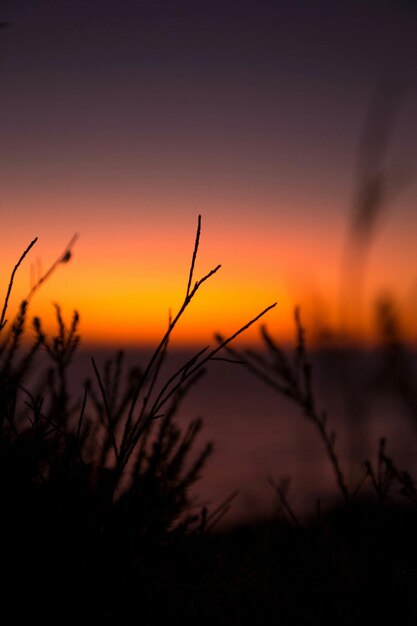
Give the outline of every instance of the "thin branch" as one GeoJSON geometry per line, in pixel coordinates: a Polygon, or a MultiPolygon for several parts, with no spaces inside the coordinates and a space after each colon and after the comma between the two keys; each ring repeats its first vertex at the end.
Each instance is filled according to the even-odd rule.
{"type": "Polygon", "coordinates": [[[214,275],[221,268],[221,264],[218,264],[216,267],[211,270],[202,278],[196,282],[192,290],[188,296],[188,300],[190,300],[194,295],[198,289],[203,283],[214,275]]]}
{"type": "Polygon", "coordinates": [[[110,408],[108,403],[106,391],[105,390],[97,367],[94,358],[92,358],[92,363],[94,370],[100,389],[108,422],[108,429],[112,446],[116,457],[117,462],[119,458],[119,453],[116,442],[114,433],[112,420],[110,408]]]}
{"type": "Polygon", "coordinates": [[[89,389],[89,385],[87,381],[84,386],[84,392],[82,404],[78,421],[77,428],[77,432],[76,436],[78,442],[80,439],[82,423],[85,411],[87,400],[88,393],[89,389]]]}
{"type": "Polygon", "coordinates": [[[181,375],[181,382],[185,381],[186,374],[190,367],[210,348],[207,346],[201,350],[186,361],[186,363],[177,370],[165,383],[162,387],[158,395],[155,400],[150,412],[151,416],[155,411],[155,407],[157,407],[159,402],[172,383],[181,375]]]}
{"type": "Polygon", "coordinates": [[[72,253],[72,249],[74,245],[79,237],[78,233],[75,233],[61,255],[58,258],[42,276],[38,280],[31,288],[27,297],[27,300],[29,300],[39,288],[52,274],[61,263],[66,263],[70,260],[72,253]]]}
{"type": "MultiPolygon", "coordinates": [[[[263,357],[252,351],[246,351],[246,354],[257,363],[256,365],[242,354],[235,350],[229,346],[225,349],[232,355],[241,360],[235,363],[240,363],[246,367],[251,372],[266,384],[275,390],[292,399],[295,398],[294,393],[289,388],[285,387],[279,383],[260,368],[262,367],[266,369],[272,369],[270,365],[261,358],[263,357]]],[[[215,335],[218,342],[224,341],[221,335],[215,335]]]]}
{"type": "Polygon", "coordinates": [[[213,529],[213,527],[219,523],[219,522],[227,513],[230,510],[232,501],[237,497],[239,493],[238,491],[234,491],[210,514],[205,513],[205,520],[204,529],[206,532],[213,529]]]}
{"type": "MultiPolygon", "coordinates": [[[[311,365],[307,359],[307,355],[305,347],[305,331],[302,326],[299,312],[296,308],[295,319],[297,335],[297,342],[294,363],[292,367],[282,350],[277,346],[264,327],[262,329],[262,335],[269,353],[278,360],[270,364],[262,357],[255,352],[246,352],[247,358],[239,352],[228,347],[228,351],[233,357],[241,358],[248,370],[254,374],[265,383],[273,388],[279,393],[285,395],[303,411],[304,415],[317,429],[333,468],[338,486],[346,502],[350,502],[351,495],[346,483],[335,448],[335,440],[334,433],[328,431],[326,423],[326,417],[325,413],[320,414],[315,407],[311,376],[311,365]]],[[[221,341],[221,337],[217,336],[218,341],[221,341]]]]}
{"type": "Polygon", "coordinates": [[[173,320],[171,321],[167,330],[159,344],[155,350],[138,384],[132,397],[131,403],[122,438],[121,448],[124,450],[128,447],[128,439],[131,432],[131,427],[134,411],[140,394],[153,368],[170,337],[176,325],[201,285],[212,276],[220,269],[221,265],[218,265],[204,276],[203,278],[197,281],[191,291],[189,291],[193,275],[195,262],[197,255],[200,237],[201,225],[201,216],[199,216],[197,230],[187,288],[187,294],[179,310],[173,320]]]}
{"type": "Polygon", "coordinates": [[[292,509],[288,501],[285,489],[274,481],[272,477],[268,477],[268,481],[277,494],[279,498],[282,508],[285,512],[291,519],[295,526],[302,528],[302,526],[299,520],[292,509]]]}
{"type": "Polygon", "coordinates": [[[186,298],[189,297],[194,270],[199,244],[201,232],[201,215],[198,215],[198,222],[196,235],[194,248],[193,252],[188,281],[186,294],[186,298]]]}
{"type": "Polygon", "coordinates": [[[3,307],[2,313],[0,319],[0,332],[6,324],[5,317],[7,311],[8,303],[13,285],[15,275],[20,265],[31,249],[34,246],[38,239],[37,236],[28,246],[23,253],[14,268],[12,272],[8,288],[3,307]]]}
{"type": "MultiPolygon", "coordinates": [[[[137,420],[135,427],[139,425],[142,421],[151,395],[155,386],[162,366],[166,356],[169,342],[169,334],[164,344],[162,345],[157,358],[154,362],[155,366],[151,381],[145,397],[143,399],[142,407],[137,420]]],[[[122,457],[128,445],[128,439],[130,432],[130,427],[132,416],[133,415],[129,412],[128,418],[125,427],[120,448],[121,455],[122,457]]],[[[168,328],[169,329],[172,323],[171,311],[169,311],[168,328]]],[[[150,374],[151,370],[149,369],[148,373],[150,374]]],[[[143,386],[139,383],[140,388],[143,386]]]]}
{"type": "Polygon", "coordinates": [[[238,330],[226,339],[221,342],[220,345],[210,351],[208,355],[187,371],[185,377],[171,389],[165,397],[161,399],[160,403],[154,409],[159,412],[161,408],[178,389],[185,380],[192,376],[208,362],[211,361],[216,354],[250,327],[269,311],[276,306],[276,302],[266,308],[238,330]]]}
{"type": "Polygon", "coordinates": [[[210,360],[214,361],[218,361],[230,363],[240,365],[244,365],[244,361],[240,360],[237,360],[225,357],[214,357],[210,360]]]}

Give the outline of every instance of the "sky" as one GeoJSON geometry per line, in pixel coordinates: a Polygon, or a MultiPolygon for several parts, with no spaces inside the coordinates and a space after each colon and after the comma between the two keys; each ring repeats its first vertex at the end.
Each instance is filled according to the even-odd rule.
{"type": "MultiPolygon", "coordinates": [[[[40,239],[18,271],[11,308],[27,295],[32,282],[58,258],[75,232],[80,234],[70,263],[60,266],[31,302],[32,312],[52,324],[54,302],[59,302],[68,320],[74,307],[80,312],[84,342],[126,346],[154,343],[165,332],[169,311],[179,308],[185,292],[198,215],[202,214],[202,237],[196,268],[196,279],[221,262],[221,271],[204,284],[175,333],[177,345],[205,342],[216,332],[231,333],[273,302],[279,303],[265,320],[272,333],[286,341],[293,335],[292,309],[299,304],[313,339],[322,328],[338,329],[345,310],[350,310],[350,322],[365,342],[373,338],[375,302],[385,293],[395,300],[406,336],[417,341],[417,275],[415,245],[417,229],[417,63],[417,10],[415,2],[402,0],[303,0],[264,2],[89,0],[21,0],[0,5],[0,121],[0,213],[1,217],[0,280],[5,292],[11,270],[25,247],[36,235],[40,239]],[[390,189],[366,236],[352,227],[360,180],[375,169],[390,189]],[[387,132],[386,145],[372,152],[365,137],[379,137],[387,132]]],[[[247,335],[248,342],[257,338],[257,328],[247,335]]]]}

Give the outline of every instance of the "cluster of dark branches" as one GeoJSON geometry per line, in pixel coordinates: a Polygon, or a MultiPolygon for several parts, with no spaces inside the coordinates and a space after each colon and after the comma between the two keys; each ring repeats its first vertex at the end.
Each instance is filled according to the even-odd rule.
{"type": "MultiPolygon", "coordinates": [[[[322,443],[334,474],[339,492],[345,504],[349,507],[363,494],[366,485],[371,485],[371,491],[367,490],[367,495],[376,495],[378,502],[386,504],[396,502],[401,495],[409,504],[417,504],[417,486],[409,471],[400,468],[386,452],[386,439],[382,437],[379,444],[376,469],[368,458],[363,464],[364,468],[362,480],[353,486],[348,484],[346,473],[336,447],[336,432],[331,428],[326,410],[319,408],[313,381],[313,366],[306,347],[306,331],[301,322],[300,312],[297,307],[294,314],[296,334],[295,346],[292,355],[284,350],[272,337],[265,326],[261,328],[264,350],[249,349],[243,350],[227,345],[227,350],[234,362],[243,366],[278,394],[285,397],[297,407],[302,415],[315,429],[322,443]]],[[[386,365],[391,375],[387,375],[386,371],[382,372],[385,387],[387,379],[393,383],[402,382],[401,395],[407,401],[412,395],[409,389],[414,389],[409,365],[404,348],[399,340],[394,318],[391,311],[385,307],[381,314],[382,333],[386,344],[384,349],[386,365]],[[407,376],[404,375],[405,365],[408,365],[407,376]],[[408,383],[405,394],[403,388],[406,382],[408,383]],[[397,371],[397,378],[391,376],[397,371]]],[[[289,480],[282,480],[278,483],[270,477],[269,481],[277,495],[281,511],[292,524],[299,526],[300,522],[290,506],[287,495],[289,484],[289,480]]],[[[222,335],[217,335],[217,340],[221,344],[223,340],[222,335]]]]}
{"type": "Polygon", "coordinates": [[[183,398],[204,373],[206,367],[220,352],[272,307],[267,308],[218,345],[203,348],[167,378],[162,375],[172,333],[202,285],[220,269],[219,265],[197,280],[194,276],[201,231],[201,221],[199,217],[184,300],[177,313],[170,319],[167,330],[147,363],[128,368],[123,352],[119,352],[100,369],[93,357],[91,379],[86,380],[82,392],[76,398],[71,387],[71,374],[80,340],[78,312],[67,323],[59,305],[55,305],[57,329],[51,336],[38,317],[31,320],[32,340],[26,341],[30,299],[60,265],[70,260],[76,236],[57,260],[35,283],[13,319],[6,321],[15,274],[37,240],[32,241],[13,268],[0,319],[0,499],[2,506],[0,530],[8,545],[1,562],[6,571],[15,570],[23,559],[26,564],[35,560],[34,547],[42,544],[42,574],[53,569],[57,551],[65,550],[67,571],[93,562],[96,574],[115,578],[118,568],[110,565],[125,559],[122,571],[126,570],[126,563],[139,558],[149,543],[159,544],[179,534],[201,532],[213,527],[230,506],[231,496],[211,512],[197,504],[190,492],[212,451],[212,443],[207,443],[199,449],[196,442],[202,427],[200,418],[183,427],[176,416],[183,398]]]}

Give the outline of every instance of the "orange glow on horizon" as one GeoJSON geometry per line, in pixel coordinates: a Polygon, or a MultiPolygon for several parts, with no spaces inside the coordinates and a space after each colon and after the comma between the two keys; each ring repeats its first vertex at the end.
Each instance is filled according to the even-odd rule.
{"type": "MultiPolygon", "coordinates": [[[[104,212],[95,214],[82,203],[61,224],[51,223],[18,271],[9,309],[14,312],[19,302],[29,291],[31,273],[44,272],[63,250],[72,233],[68,226],[70,221],[80,225],[81,236],[75,247],[71,262],[58,267],[56,272],[36,294],[31,305],[30,314],[41,316],[49,333],[55,330],[53,302],[60,303],[65,320],[70,320],[73,308],[80,312],[80,331],[84,345],[131,346],[155,346],[166,331],[169,309],[174,316],[184,297],[195,234],[196,218],[188,220],[181,214],[177,224],[172,216],[159,222],[153,214],[132,219],[132,225],[116,222],[117,208],[103,197],[104,212]]],[[[264,322],[279,342],[292,342],[294,335],[293,308],[300,304],[310,343],[314,343],[323,328],[338,328],[340,303],[341,253],[344,237],[343,220],[334,221],[331,237],[325,237],[320,223],[301,228],[296,206],[282,213],[264,222],[250,223],[245,218],[237,219],[233,207],[227,218],[215,212],[203,219],[201,239],[194,280],[200,278],[220,262],[223,268],[202,286],[173,333],[173,346],[213,344],[213,334],[218,332],[225,336],[233,333],[273,302],[277,302],[277,307],[241,336],[240,342],[248,344],[259,341],[259,325],[264,322]]],[[[408,237],[397,235],[397,247],[388,258],[382,248],[371,256],[367,267],[366,292],[361,314],[352,302],[351,337],[368,345],[375,341],[374,302],[383,290],[393,294],[404,314],[403,333],[410,342],[417,339],[411,303],[417,301],[410,290],[410,272],[405,272],[406,245],[413,246],[410,229],[408,237]]],[[[3,273],[2,285],[5,293],[11,270],[26,244],[33,236],[32,226],[26,223],[19,231],[11,230],[11,235],[1,254],[3,273]]]]}

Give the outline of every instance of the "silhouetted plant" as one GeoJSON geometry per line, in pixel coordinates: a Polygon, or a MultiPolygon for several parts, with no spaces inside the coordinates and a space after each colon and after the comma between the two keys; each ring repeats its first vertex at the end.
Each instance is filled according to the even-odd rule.
{"type": "MultiPolygon", "coordinates": [[[[295,320],[297,341],[292,359],[277,345],[265,327],[261,329],[262,336],[266,349],[264,353],[250,349],[242,351],[229,347],[227,349],[237,362],[242,364],[265,383],[279,393],[289,399],[302,410],[303,416],[316,428],[323,443],[327,454],[333,468],[339,489],[345,500],[349,501],[351,495],[346,483],[345,479],[335,447],[336,439],[336,434],[329,429],[326,412],[318,409],[312,382],[312,366],[307,354],[305,340],[305,331],[301,323],[298,307],[295,311],[295,320]]],[[[217,338],[220,343],[224,340],[218,334],[217,338]]]]}
{"type": "MultiPolygon", "coordinates": [[[[330,429],[326,412],[318,409],[312,377],[312,366],[306,350],[305,330],[301,323],[299,309],[295,309],[296,344],[293,354],[289,355],[277,345],[265,327],[260,328],[265,348],[263,352],[251,349],[241,350],[228,346],[228,351],[236,363],[244,366],[267,385],[299,407],[304,417],[315,427],[324,446],[335,476],[339,491],[349,506],[362,490],[368,478],[380,503],[393,502],[398,494],[413,504],[417,504],[417,487],[409,471],[400,470],[394,461],[385,453],[386,445],[385,438],[381,438],[376,471],[369,459],[364,462],[365,472],[362,480],[353,488],[347,484],[336,449],[336,433],[330,429]]],[[[381,311],[381,321],[386,342],[387,366],[393,368],[385,371],[384,380],[390,379],[395,385],[399,373],[399,380],[403,385],[411,380],[410,362],[405,358],[405,349],[398,340],[395,323],[387,308],[381,311]],[[406,370],[407,376],[403,375],[405,362],[408,366],[406,370]],[[400,360],[402,367],[398,367],[397,360],[400,360]]],[[[299,525],[299,521],[290,507],[287,497],[287,485],[269,480],[278,496],[281,509],[294,525],[299,525]]],[[[222,336],[217,336],[218,341],[222,343],[222,336]]],[[[413,385],[407,384],[408,391],[413,385]]]]}
{"type": "MultiPolygon", "coordinates": [[[[1,316],[0,373],[0,501],[3,508],[0,530],[9,541],[3,564],[19,577],[19,563],[35,562],[42,544],[41,573],[47,577],[57,564],[57,546],[64,551],[63,560],[68,572],[77,570],[82,562],[93,568],[93,575],[105,586],[114,583],[119,567],[125,572],[150,542],[156,545],[165,538],[192,529],[199,531],[211,528],[230,505],[230,498],[212,512],[196,510],[189,493],[212,450],[210,442],[196,453],[195,446],[202,424],[200,419],[194,420],[183,430],[176,421],[176,412],[184,396],[203,374],[206,365],[217,358],[217,354],[272,307],[266,309],[217,346],[200,350],[165,380],[160,374],[171,334],[202,284],[218,271],[218,266],[193,283],[201,230],[200,216],[197,231],[184,301],[146,366],[126,369],[122,352],[107,361],[101,374],[93,358],[94,382],[87,379],[82,397],[74,399],[70,393],[71,367],[80,341],[78,313],[74,313],[68,326],[59,306],[55,305],[57,332],[51,336],[45,331],[40,318],[33,319],[34,338],[29,349],[22,346],[30,299],[56,268],[70,259],[75,237],[64,252],[43,276],[33,285],[28,297],[22,304],[14,321],[6,327],[6,313],[16,271],[36,241],[29,245],[13,270],[1,316]],[[41,349],[50,361],[43,378],[35,388],[28,375],[41,349]]],[[[54,589],[62,583],[50,581],[54,589]]]]}
{"type": "Polygon", "coordinates": [[[99,389],[98,394],[91,385],[91,394],[98,419],[86,427],[90,433],[89,447],[94,449],[98,460],[98,475],[105,475],[105,485],[100,487],[101,493],[105,493],[109,503],[122,507],[137,505],[137,528],[169,529],[179,521],[179,527],[183,528],[193,522],[200,527],[205,526],[202,515],[184,515],[190,505],[188,493],[191,485],[198,479],[200,472],[212,449],[211,444],[207,444],[190,465],[188,459],[196,438],[201,428],[201,420],[194,420],[183,434],[173,419],[183,397],[202,375],[207,364],[216,359],[218,353],[268,311],[270,306],[213,349],[206,346],[189,359],[169,377],[161,380],[161,369],[166,356],[170,337],[181,317],[203,283],[220,269],[219,265],[193,284],[195,267],[201,232],[201,217],[199,217],[196,236],[184,300],[177,313],[169,322],[168,328],[144,369],[137,368],[130,370],[124,380],[129,382],[123,389],[120,383],[123,376],[123,355],[119,353],[114,360],[106,362],[102,376],[94,360],[92,362],[99,389]],[[91,441],[92,428],[95,434],[93,447],[91,441]]]}
{"type": "Polygon", "coordinates": [[[376,493],[381,503],[385,504],[391,496],[395,496],[394,491],[395,487],[405,499],[414,504],[417,504],[417,487],[415,482],[408,471],[400,469],[389,456],[385,453],[386,443],[386,439],[381,437],[379,447],[377,469],[375,471],[372,464],[368,459],[365,463],[367,474],[370,478],[376,493]]]}

